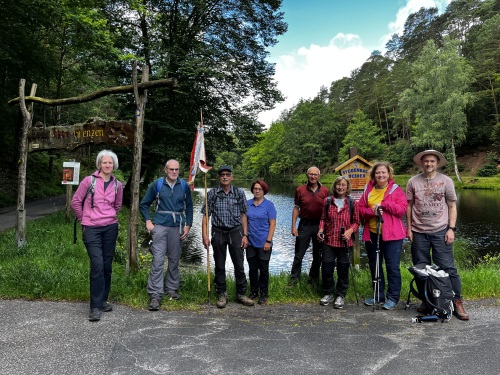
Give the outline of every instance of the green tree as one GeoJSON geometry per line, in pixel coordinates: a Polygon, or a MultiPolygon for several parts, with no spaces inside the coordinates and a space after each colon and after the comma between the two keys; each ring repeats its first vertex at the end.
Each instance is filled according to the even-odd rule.
{"type": "Polygon", "coordinates": [[[356,147],[359,155],[369,160],[381,157],[386,149],[380,129],[373,121],[366,117],[366,116],[361,110],[357,110],[351,122],[348,126],[346,135],[343,141],[343,146],[339,152],[339,160],[347,159],[350,147],[356,147]]]}
{"type": "Polygon", "coordinates": [[[472,94],[468,92],[472,79],[472,69],[465,59],[458,54],[458,41],[445,38],[442,48],[437,47],[432,40],[428,41],[418,59],[412,66],[413,73],[415,77],[412,88],[406,90],[401,97],[401,105],[405,110],[406,115],[413,114],[415,119],[415,130],[411,139],[413,146],[430,146],[436,148],[445,148],[452,154],[454,167],[457,178],[460,180],[456,159],[456,147],[463,143],[466,135],[467,123],[466,117],[464,112],[467,105],[472,102],[472,94]]]}

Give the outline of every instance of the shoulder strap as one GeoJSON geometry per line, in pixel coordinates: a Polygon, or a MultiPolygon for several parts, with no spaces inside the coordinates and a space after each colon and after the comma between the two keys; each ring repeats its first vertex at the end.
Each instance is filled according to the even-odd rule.
{"type": "Polygon", "coordinates": [[[331,205],[332,197],[330,194],[327,198],[327,201],[325,207],[325,217],[328,221],[329,217],[329,209],[331,205]]]}
{"type": "Polygon", "coordinates": [[[350,213],[350,221],[351,225],[353,223],[354,209],[354,201],[352,197],[350,196],[348,196],[348,201],[350,213]]]}
{"type": "MultiPolygon", "coordinates": [[[[93,194],[92,195],[91,207],[93,208],[93,198],[95,191],[95,189],[96,179],[94,175],[91,175],[91,182],[83,199],[82,200],[82,208],[83,210],[85,200],[89,194],[93,194]]],[[[74,234],[73,243],[76,244],[77,240],[77,228],[76,230],[77,224],[77,219],[75,216],[74,225],[74,234]]],[[[115,184],[117,184],[116,181],[115,184]]]]}

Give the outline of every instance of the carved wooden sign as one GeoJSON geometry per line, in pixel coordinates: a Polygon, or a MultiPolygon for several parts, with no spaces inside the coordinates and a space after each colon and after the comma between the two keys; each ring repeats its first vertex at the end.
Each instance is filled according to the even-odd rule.
{"type": "Polygon", "coordinates": [[[357,154],[356,156],[355,156],[339,166],[335,170],[335,172],[339,172],[341,176],[348,177],[351,184],[351,188],[352,190],[351,195],[354,199],[359,200],[366,184],[369,182],[370,178],[369,172],[372,164],[357,154]]]}
{"type": "Polygon", "coordinates": [[[65,126],[51,126],[47,127],[36,125],[28,130],[28,152],[43,151],[53,149],[62,149],[73,150],[81,146],[89,144],[105,144],[115,146],[128,146],[133,145],[134,139],[132,125],[128,122],[112,120],[110,121],[97,118],[93,118],[82,124],[77,124],[65,126]]]}

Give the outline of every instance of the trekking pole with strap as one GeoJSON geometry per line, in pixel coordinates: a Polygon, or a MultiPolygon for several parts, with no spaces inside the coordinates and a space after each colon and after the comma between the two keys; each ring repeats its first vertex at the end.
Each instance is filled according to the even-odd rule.
{"type": "MultiPolygon", "coordinates": [[[[350,250],[348,244],[348,240],[345,240],[345,244],[347,256],[349,260],[349,267],[351,275],[351,278],[353,283],[353,287],[356,299],[357,305],[359,305],[359,301],[358,296],[356,289],[355,278],[354,271],[352,265],[350,254],[350,250]]],[[[345,228],[343,227],[341,227],[341,236],[343,237],[345,232],[345,228]]]]}
{"type": "Polygon", "coordinates": [[[377,211],[376,218],[377,237],[376,260],[375,273],[373,283],[374,281],[374,294],[373,301],[374,299],[373,312],[376,306],[379,310],[379,303],[380,281],[380,264],[379,266],[380,258],[380,239],[381,225],[383,222],[380,206],[377,211]]]}

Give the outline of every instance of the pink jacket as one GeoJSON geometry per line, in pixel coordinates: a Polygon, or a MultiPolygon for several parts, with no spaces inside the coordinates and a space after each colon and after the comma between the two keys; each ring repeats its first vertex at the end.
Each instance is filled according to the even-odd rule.
{"type": "MultiPolygon", "coordinates": [[[[97,169],[92,175],[96,177],[95,184],[95,190],[93,200],[94,207],[92,209],[92,194],[89,193],[85,201],[82,210],[82,202],[86,194],[91,183],[91,177],[88,176],[83,179],[73,197],[71,205],[77,219],[82,225],[89,226],[98,226],[98,227],[110,225],[118,222],[117,213],[121,207],[123,196],[123,187],[120,181],[117,181],[117,189],[116,193],[114,182],[110,183],[104,192],[104,180],[99,176],[99,172],[97,169]]],[[[116,177],[112,176],[113,180],[116,177]]]]}
{"type": "MultiPolygon", "coordinates": [[[[381,236],[383,241],[400,240],[406,238],[407,234],[405,225],[402,219],[405,215],[408,204],[405,194],[401,187],[394,183],[394,180],[389,180],[387,190],[381,203],[383,224],[382,225],[382,234],[381,236]]],[[[372,210],[368,206],[368,197],[376,182],[371,180],[365,187],[365,189],[358,203],[360,215],[365,222],[362,239],[364,241],[370,241],[370,231],[368,221],[375,216],[372,210]]]]}

